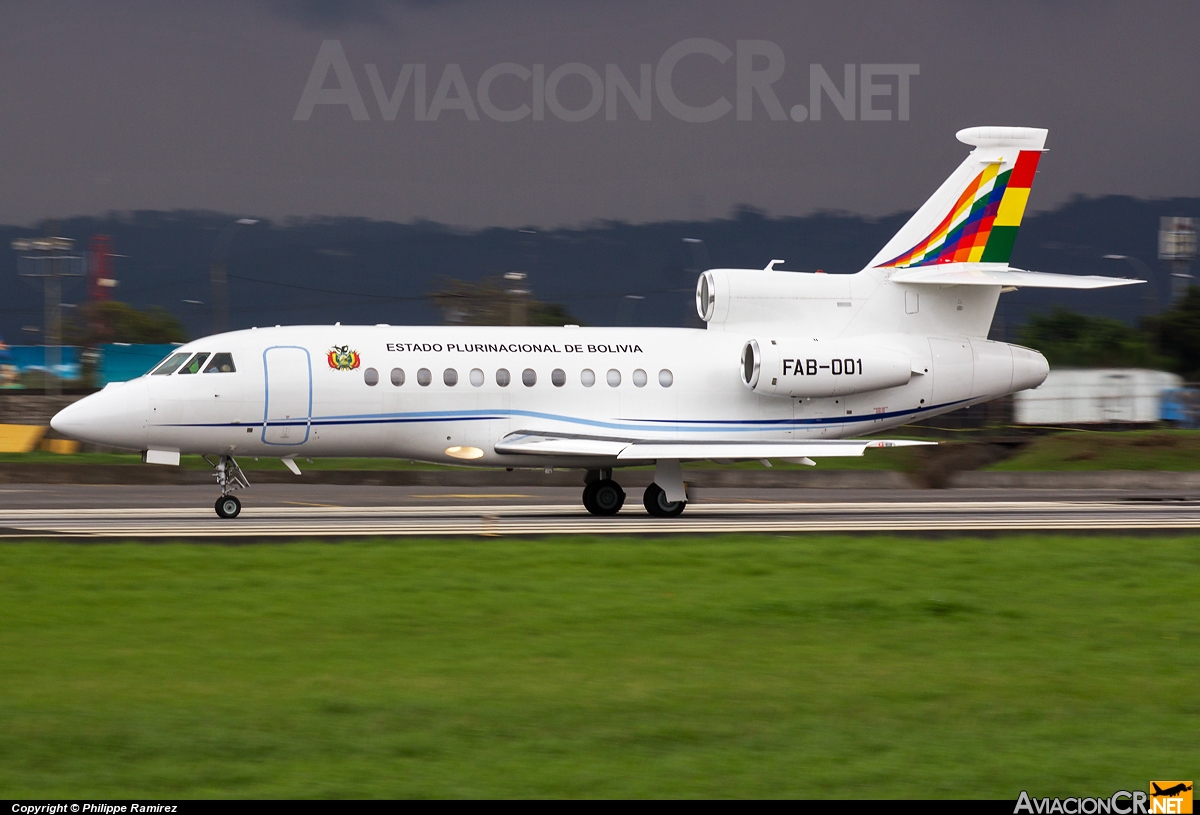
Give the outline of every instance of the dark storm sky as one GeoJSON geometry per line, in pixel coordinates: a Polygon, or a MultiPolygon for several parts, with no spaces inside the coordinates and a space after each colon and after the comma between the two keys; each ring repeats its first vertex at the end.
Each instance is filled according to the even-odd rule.
{"type": "MultiPolygon", "coordinates": [[[[138,2],[7,0],[0,9],[0,223],[31,223],[42,218],[131,209],[201,208],[264,216],[354,215],[401,221],[422,218],[467,226],[561,225],[600,219],[647,220],[720,217],[742,202],[785,216],[826,208],[881,214],[917,207],[966,153],[952,134],[970,124],[1011,124],[1049,127],[1051,136],[1030,206],[1048,209],[1075,193],[1158,197],[1200,195],[1200,59],[1200,3],[1074,2],[727,2],[409,0],[138,2]],[[897,122],[895,94],[876,105],[893,110],[893,121],[844,121],[826,100],[822,121],[772,121],[758,99],[747,122],[732,112],[708,124],[679,121],[655,97],[649,122],[639,120],[622,96],[613,122],[603,110],[584,122],[468,119],[462,110],[443,110],[437,121],[416,121],[411,86],[393,122],[384,120],[365,65],[375,65],[388,94],[405,64],[425,64],[430,99],[448,64],[458,64],[473,95],[482,72],[499,63],[547,67],[583,62],[602,77],[611,62],[637,87],[641,63],[655,66],[671,46],[689,38],[707,38],[734,50],[738,40],[767,40],[786,58],[783,76],[772,86],[785,111],[809,102],[809,65],[819,62],[840,86],[844,64],[913,64],[910,120],[897,122]],[[307,122],[293,119],[323,40],[339,39],[370,120],[355,122],[347,106],[319,105],[307,122]]],[[[676,66],[673,88],[685,103],[702,106],[721,97],[736,102],[736,56],[725,63],[694,54],[676,66]]],[[[504,109],[530,102],[531,83],[506,75],[495,81],[491,98],[504,109]]],[[[591,91],[582,76],[563,79],[557,97],[569,109],[585,105],[591,91]]]]}

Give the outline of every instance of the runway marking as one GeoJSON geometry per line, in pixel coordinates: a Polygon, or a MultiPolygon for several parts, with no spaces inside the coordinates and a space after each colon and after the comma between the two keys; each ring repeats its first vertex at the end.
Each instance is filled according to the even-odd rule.
{"type": "Polygon", "coordinates": [[[353,507],[292,502],[290,506],[247,507],[237,520],[221,520],[205,507],[58,509],[0,509],[1,538],[41,537],[96,538],[298,538],[386,536],[488,536],[564,534],[645,534],[959,531],[1026,531],[1200,529],[1200,502],[1079,501],[780,502],[770,503],[713,502],[691,505],[683,517],[672,519],[654,519],[631,505],[625,514],[600,519],[571,504],[491,504],[463,506],[393,506],[353,507]]]}
{"type": "MultiPolygon", "coordinates": [[[[837,512],[857,514],[867,512],[956,512],[1043,511],[1047,510],[1085,512],[1099,510],[1125,511],[1132,508],[1163,509],[1193,509],[1200,513],[1200,502],[1072,501],[924,501],[920,502],[774,502],[763,504],[732,502],[700,503],[689,505],[684,518],[698,514],[805,514],[837,512]]],[[[583,507],[568,503],[431,506],[426,505],[366,506],[325,505],[294,502],[297,506],[246,506],[241,517],[291,517],[298,514],[371,515],[403,515],[524,514],[566,513],[587,516],[583,507]]],[[[167,513],[188,517],[213,517],[213,510],[207,506],[185,507],[0,509],[0,522],[14,518],[157,516],[167,513]]],[[[631,504],[625,512],[615,517],[622,518],[642,511],[631,504]]]]}
{"type": "Polygon", "coordinates": [[[480,493],[482,494],[460,493],[444,493],[440,494],[415,494],[408,497],[420,499],[432,499],[453,498],[474,499],[523,498],[531,497],[531,493],[494,494],[480,493]]]}

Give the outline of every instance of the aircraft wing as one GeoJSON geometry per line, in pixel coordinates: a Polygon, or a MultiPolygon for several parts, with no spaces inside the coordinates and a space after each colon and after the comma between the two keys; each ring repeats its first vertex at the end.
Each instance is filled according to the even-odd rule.
{"type": "Polygon", "coordinates": [[[1091,275],[1073,275],[1037,272],[1015,269],[999,264],[949,263],[920,267],[913,267],[897,271],[890,276],[891,282],[911,284],[966,285],[1071,289],[1093,289],[1144,283],[1142,280],[1091,275]]]}
{"type": "Polygon", "coordinates": [[[927,445],[935,443],[922,441],[865,439],[843,440],[754,441],[739,440],[671,441],[603,438],[520,431],[505,436],[494,448],[497,453],[583,457],[597,456],[627,461],[650,461],[662,459],[691,460],[717,459],[724,460],[790,459],[796,460],[830,457],[861,456],[866,449],[927,445]]]}

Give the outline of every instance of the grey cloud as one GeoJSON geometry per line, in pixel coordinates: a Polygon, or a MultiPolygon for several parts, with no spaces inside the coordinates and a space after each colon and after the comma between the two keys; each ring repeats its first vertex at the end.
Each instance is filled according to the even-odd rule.
{"type": "Polygon", "coordinates": [[[389,28],[395,25],[395,11],[405,8],[418,8],[433,7],[442,4],[448,0],[269,0],[270,8],[281,16],[297,21],[309,28],[320,30],[335,30],[354,24],[389,28]]]}

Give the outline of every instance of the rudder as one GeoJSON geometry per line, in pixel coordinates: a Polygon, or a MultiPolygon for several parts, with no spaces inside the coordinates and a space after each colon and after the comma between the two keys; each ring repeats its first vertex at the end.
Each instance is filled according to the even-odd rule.
{"type": "Polygon", "coordinates": [[[957,262],[1008,263],[1028,200],[1030,190],[1048,130],[1038,128],[995,127],[974,127],[959,131],[956,135],[959,140],[976,148],[869,264],[868,268],[910,268],[957,262]]]}

